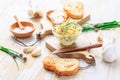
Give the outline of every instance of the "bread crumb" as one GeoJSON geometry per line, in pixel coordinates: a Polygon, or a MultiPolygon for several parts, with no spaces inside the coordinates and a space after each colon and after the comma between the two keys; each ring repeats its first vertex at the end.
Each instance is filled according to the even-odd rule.
{"type": "Polygon", "coordinates": [[[100,34],[97,38],[98,43],[99,42],[102,42],[103,40],[103,38],[100,34]]]}

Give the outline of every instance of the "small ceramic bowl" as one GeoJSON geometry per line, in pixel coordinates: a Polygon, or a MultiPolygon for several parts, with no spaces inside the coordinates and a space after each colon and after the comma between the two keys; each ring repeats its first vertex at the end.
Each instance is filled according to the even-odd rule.
{"type": "Polygon", "coordinates": [[[24,30],[21,30],[19,27],[18,23],[17,22],[12,24],[10,27],[10,30],[15,37],[20,38],[25,38],[30,37],[35,30],[35,26],[30,22],[21,21],[21,23],[24,27],[24,30]]]}

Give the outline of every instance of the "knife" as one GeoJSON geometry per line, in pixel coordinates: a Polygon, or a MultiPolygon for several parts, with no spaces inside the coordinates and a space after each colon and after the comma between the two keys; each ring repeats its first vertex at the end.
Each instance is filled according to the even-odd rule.
{"type": "Polygon", "coordinates": [[[68,52],[81,51],[88,50],[88,49],[101,47],[103,45],[100,43],[92,45],[89,46],[81,47],[66,47],[59,49],[56,50],[51,53],[64,53],[68,52]]]}

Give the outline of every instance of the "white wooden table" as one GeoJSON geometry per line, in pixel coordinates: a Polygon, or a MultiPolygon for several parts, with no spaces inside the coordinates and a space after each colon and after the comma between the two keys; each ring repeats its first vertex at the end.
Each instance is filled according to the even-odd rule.
{"type": "MultiPolygon", "coordinates": [[[[48,71],[43,68],[42,61],[44,57],[50,53],[50,52],[45,46],[45,41],[49,39],[50,35],[43,40],[41,41],[39,45],[41,48],[41,56],[36,58],[31,57],[31,55],[29,54],[25,54],[23,55],[27,56],[28,60],[25,64],[17,60],[20,68],[20,70],[17,69],[16,65],[11,57],[7,54],[1,51],[0,52],[0,80],[120,80],[120,75],[119,77],[120,71],[120,60],[119,58],[116,62],[109,64],[110,63],[105,63],[102,58],[102,48],[94,49],[90,51],[94,54],[95,54],[96,63],[96,67],[92,67],[86,70],[80,71],[76,74],[72,76],[64,76],[58,77],[52,72],[48,71]]],[[[22,51],[24,47],[18,45],[11,39],[11,35],[12,35],[9,30],[10,25],[15,22],[13,16],[16,15],[18,16],[20,20],[33,22],[36,27],[38,28],[40,24],[40,22],[45,26],[51,26],[50,22],[44,17],[43,19],[37,20],[31,20],[28,15],[27,12],[28,11],[30,7],[29,4],[29,0],[0,0],[0,45],[4,46],[17,51],[22,52],[22,51]]],[[[91,18],[89,22],[93,23],[116,20],[120,21],[120,1],[118,0],[82,0],[84,4],[85,13],[89,13],[91,16],[91,18]]],[[[44,14],[47,10],[54,9],[60,9],[64,4],[68,2],[67,0],[31,0],[33,7],[39,7],[36,9],[39,9],[43,11],[44,14]]],[[[94,32],[89,32],[80,35],[79,39],[81,43],[81,45],[83,45],[90,42],[96,42],[96,36],[99,34],[94,32]]],[[[113,38],[116,33],[113,33],[117,31],[118,31],[117,36],[118,39],[119,37],[119,28],[118,30],[102,31],[99,33],[103,35],[103,39],[105,43],[110,44],[113,39],[113,38]]],[[[35,32],[34,35],[32,36],[35,36],[35,32]]],[[[76,0],[78,1],[80,0],[76,0]]]]}

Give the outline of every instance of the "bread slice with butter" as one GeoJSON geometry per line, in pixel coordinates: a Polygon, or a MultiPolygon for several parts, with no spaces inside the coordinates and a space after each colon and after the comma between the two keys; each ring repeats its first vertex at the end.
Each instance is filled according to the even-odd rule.
{"type": "Polygon", "coordinates": [[[61,58],[54,56],[48,55],[50,56],[45,57],[43,60],[43,64],[44,68],[48,70],[53,71],[58,75],[60,76],[65,75],[67,76],[75,74],[79,69],[80,65],[79,61],[77,59],[69,58],[61,58]]]}
{"type": "Polygon", "coordinates": [[[79,19],[83,18],[83,3],[81,2],[71,2],[69,3],[64,6],[64,10],[65,12],[68,16],[69,17],[73,18],[74,19],[79,19]]]}
{"type": "Polygon", "coordinates": [[[65,12],[62,10],[51,10],[47,12],[46,15],[47,19],[54,25],[62,23],[66,21],[67,20],[67,16],[65,12]]]}
{"type": "Polygon", "coordinates": [[[76,59],[72,59],[68,58],[70,59],[66,58],[63,58],[63,59],[56,63],[56,67],[55,71],[58,75],[63,76],[61,75],[66,75],[67,76],[75,74],[79,69],[80,64],[78,60],[76,59]]]}

